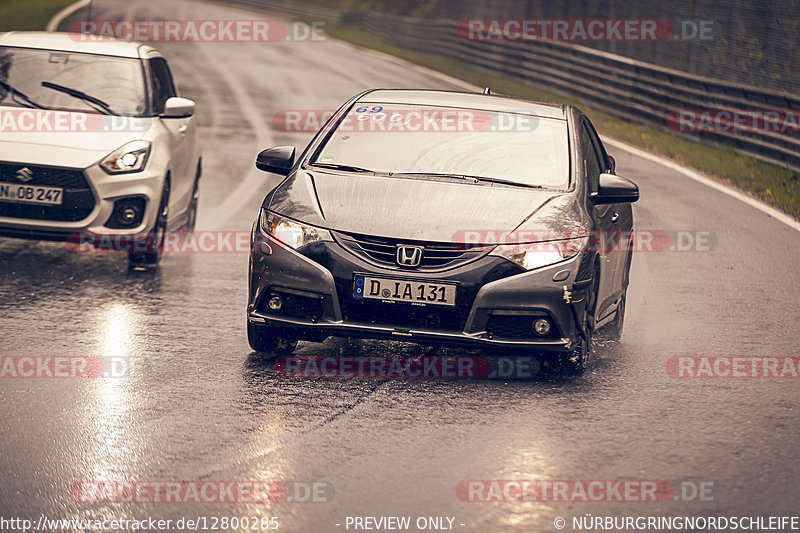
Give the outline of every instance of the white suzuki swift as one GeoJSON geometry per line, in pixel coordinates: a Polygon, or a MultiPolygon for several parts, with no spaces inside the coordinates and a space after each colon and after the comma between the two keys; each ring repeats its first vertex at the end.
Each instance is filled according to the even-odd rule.
{"type": "Polygon", "coordinates": [[[167,228],[193,230],[197,212],[201,157],[193,116],[195,103],[179,96],[166,59],[155,48],[137,43],[65,33],[11,32],[0,35],[0,235],[8,237],[71,241],[90,247],[110,246],[128,252],[132,264],[154,264],[159,261],[167,228]]]}

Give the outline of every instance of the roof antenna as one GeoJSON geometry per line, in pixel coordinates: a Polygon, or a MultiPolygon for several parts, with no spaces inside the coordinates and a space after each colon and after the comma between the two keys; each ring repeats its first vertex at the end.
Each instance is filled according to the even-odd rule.
{"type": "Polygon", "coordinates": [[[491,95],[491,89],[488,87],[486,87],[483,92],[483,95],[491,95]]]}

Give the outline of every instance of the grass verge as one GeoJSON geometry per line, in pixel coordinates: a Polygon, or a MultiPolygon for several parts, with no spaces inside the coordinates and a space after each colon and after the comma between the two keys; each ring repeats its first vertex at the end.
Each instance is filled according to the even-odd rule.
{"type": "Polygon", "coordinates": [[[0,32],[15,30],[44,30],[50,19],[63,8],[73,3],[76,0],[1,0],[0,5],[0,32]]]}
{"type": "Polygon", "coordinates": [[[438,71],[481,87],[492,87],[492,92],[525,98],[554,101],[577,105],[590,116],[600,133],[642,148],[650,152],[661,155],[702,172],[749,194],[789,214],[800,220],[800,176],[790,170],[739,154],[728,148],[713,146],[694,141],[655,127],[618,118],[602,111],[582,101],[566,98],[558,93],[536,88],[479,71],[464,63],[439,56],[414,53],[394,46],[354,26],[340,25],[328,25],[326,30],[333,37],[366,48],[377,50],[438,71]]]}

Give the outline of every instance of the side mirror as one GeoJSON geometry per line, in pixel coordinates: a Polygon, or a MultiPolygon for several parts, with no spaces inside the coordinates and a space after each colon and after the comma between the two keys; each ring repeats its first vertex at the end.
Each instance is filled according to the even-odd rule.
{"type": "Polygon", "coordinates": [[[591,200],[596,204],[633,203],[639,199],[639,190],[637,185],[628,179],[608,173],[604,173],[599,176],[599,187],[597,192],[590,195],[591,200]]]}
{"type": "Polygon", "coordinates": [[[171,97],[166,100],[164,104],[164,112],[160,115],[164,118],[186,118],[190,117],[194,114],[196,105],[194,101],[185,98],[175,97],[171,97]]]}
{"type": "Polygon", "coordinates": [[[295,148],[291,146],[283,146],[279,147],[275,147],[264,150],[258,154],[255,165],[258,169],[266,172],[270,172],[281,175],[287,175],[294,165],[295,155],[295,148]]]}

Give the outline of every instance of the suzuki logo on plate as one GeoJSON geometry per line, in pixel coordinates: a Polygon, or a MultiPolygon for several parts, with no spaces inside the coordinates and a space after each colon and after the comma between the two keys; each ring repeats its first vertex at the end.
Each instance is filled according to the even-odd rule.
{"type": "Polygon", "coordinates": [[[420,265],[423,254],[423,247],[417,246],[410,246],[398,245],[396,249],[396,262],[399,266],[410,267],[416,267],[420,265]]]}
{"type": "Polygon", "coordinates": [[[16,178],[20,181],[27,183],[33,179],[33,172],[27,167],[23,167],[22,169],[18,170],[16,174],[16,178]]]}

